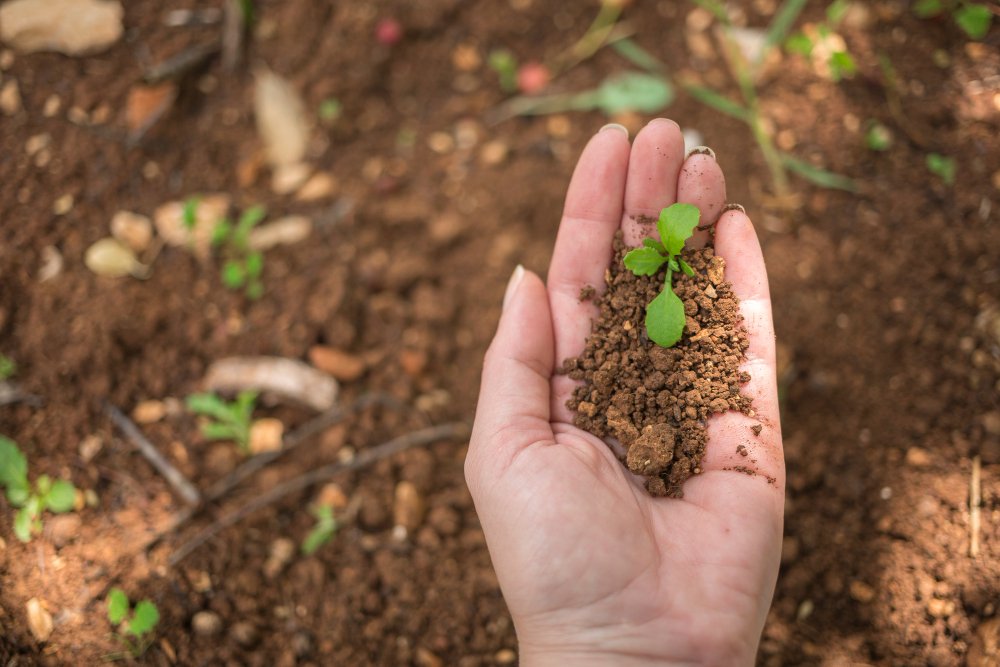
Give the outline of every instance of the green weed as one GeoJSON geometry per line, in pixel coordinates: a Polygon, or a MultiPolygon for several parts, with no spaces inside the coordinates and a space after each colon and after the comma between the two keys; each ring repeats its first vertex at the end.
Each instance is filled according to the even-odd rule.
{"type": "Polygon", "coordinates": [[[15,507],[19,508],[14,517],[14,532],[20,541],[29,542],[32,536],[42,533],[42,526],[41,514],[46,510],[56,513],[64,513],[72,510],[75,503],[76,489],[70,482],[63,480],[54,480],[43,474],[36,479],[33,486],[29,483],[27,459],[24,454],[13,440],[0,435],[0,484],[5,488],[8,501],[15,507]]]}
{"type": "Polygon", "coordinates": [[[228,403],[214,393],[200,393],[187,396],[186,406],[193,413],[206,416],[211,419],[201,425],[201,434],[209,440],[231,440],[245,453],[250,453],[250,431],[253,411],[258,394],[254,391],[244,391],[239,393],[233,402],[228,403]]]}

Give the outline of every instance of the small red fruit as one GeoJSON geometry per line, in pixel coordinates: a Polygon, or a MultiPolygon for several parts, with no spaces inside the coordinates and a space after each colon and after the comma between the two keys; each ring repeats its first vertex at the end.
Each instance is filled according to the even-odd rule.
{"type": "Polygon", "coordinates": [[[379,21],[375,29],[375,36],[378,43],[387,46],[391,46],[399,42],[403,35],[403,30],[401,24],[396,20],[392,18],[384,18],[379,21]]]}
{"type": "Polygon", "coordinates": [[[517,83],[519,90],[526,94],[533,94],[539,92],[547,86],[551,78],[550,70],[544,65],[536,62],[529,62],[520,66],[517,73],[517,83]]]}

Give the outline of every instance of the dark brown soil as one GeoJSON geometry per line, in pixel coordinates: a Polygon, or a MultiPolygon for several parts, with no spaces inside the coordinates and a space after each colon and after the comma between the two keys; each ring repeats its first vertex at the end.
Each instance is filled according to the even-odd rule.
{"type": "MultiPolygon", "coordinates": [[[[555,59],[588,29],[597,4],[531,0],[496,3],[386,0],[374,3],[261,0],[246,66],[226,74],[216,59],[184,83],[177,105],[136,146],[126,142],[125,99],[144,68],[218,36],[218,26],[176,28],[163,25],[164,2],[125,1],[125,39],[104,54],[84,58],[0,53],[1,87],[16,81],[24,110],[0,121],[0,350],[19,364],[16,381],[43,403],[0,406],[0,430],[27,450],[33,474],[59,475],[97,493],[99,504],[78,513],[83,523],[60,547],[51,532],[25,546],[12,535],[6,501],[0,504],[0,663],[94,665],[116,647],[105,619],[101,592],[112,583],[157,602],[164,617],[145,664],[501,665],[516,662],[516,640],[462,475],[463,443],[438,443],[337,479],[351,508],[332,543],[268,576],[269,555],[277,539],[302,540],[313,521],[307,509],[319,490],[300,493],[224,532],[173,569],[166,565],[171,550],[209,522],[290,477],[432,422],[472,419],[483,353],[494,331],[506,279],[517,264],[545,273],[568,179],[583,144],[607,119],[597,112],[514,119],[492,127],[480,118],[505,98],[485,62],[492,48],[508,48],[522,60],[555,59]],[[343,403],[374,390],[393,395],[404,409],[369,408],[271,468],[146,557],[133,557],[137,545],[184,506],[112,427],[100,406],[105,399],[130,412],[140,400],[182,398],[196,389],[208,363],[223,356],[265,354],[304,359],[317,343],[363,358],[365,373],[342,386],[343,403]],[[253,303],[219,285],[217,264],[202,264],[177,248],[162,251],[148,281],[99,279],[83,268],[83,255],[120,208],[148,214],[165,201],[216,190],[231,193],[238,208],[263,202],[272,214],[304,213],[319,224],[309,242],[267,251],[264,297],[253,303]],[[340,182],[336,201],[309,204],[273,194],[267,173],[243,179],[259,145],[252,112],[252,65],[259,63],[292,80],[312,110],[331,95],[343,102],[343,117],[318,131],[314,162],[340,182]],[[427,510],[402,542],[392,536],[394,490],[402,481],[414,484],[427,510]],[[56,627],[48,643],[35,642],[25,622],[25,604],[35,596],[52,612],[56,627]],[[372,42],[376,20],[392,15],[404,25],[404,40],[390,49],[372,42]],[[215,637],[193,635],[192,619],[204,609],[218,613],[223,627],[215,637]],[[37,279],[51,245],[66,262],[58,279],[37,279]],[[50,135],[48,163],[25,150],[30,138],[50,135]],[[434,132],[452,137],[451,151],[430,148],[434,132]],[[81,455],[91,435],[103,444],[93,459],[81,455]],[[72,210],[57,215],[53,204],[69,193],[72,210]],[[53,95],[61,104],[52,116],[44,112],[53,95]]],[[[681,94],[666,114],[704,134],[728,176],[729,199],[744,204],[762,236],[775,307],[788,481],[783,566],[758,658],[763,665],[971,665],[994,647],[1000,588],[1000,193],[999,29],[973,44],[948,20],[919,20],[904,0],[865,3],[867,20],[840,29],[859,66],[858,76],[835,85],[797,57],[783,56],[760,80],[760,105],[779,149],[860,181],[858,194],[819,189],[795,177],[795,211],[774,209],[767,169],[745,125],[681,94]],[[969,484],[975,456],[981,457],[980,555],[970,556],[969,484]],[[863,129],[871,118],[886,124],[896,141],[886,153],[866,149],[863,129]],[[957,158],[956,182],[949,187],[924,166],[929,151],[957,158]],[[889,110],[880,56],[893,62],[903,116],[889,110]]],[[[692,3],[631,3],[624,12],[639,42],[677,74],[739,98],[718,48],[697,54],[690,44],[692,3]]],[[[149,438],[203,490],[240,461],[232,446],[201,440],[195,419],[180,412],[143,428],[149,438]]],[[[588,89],[628,65],[606,48],[553,83],[558,92],[588,89]]],[[[733,1],[748,26],[765,26],[779,2],[733,1]]],[[[260,410],[293,428],[313,415],[300,408],[281,406],[260,410]]],[[[822,20],[827,3],[809,2],[802,21],[822,20]]],[[[635,132],[649,117],[625,114],[612,118],[635,132]]]]}
{"type": "Polygon", "coordinates": [[[582,382],[566,405],[577,413],[574,424],[600,437],[613,438],[624,448],[621,458],[630,471],[646,478],[646,487],[652,496],[682,497],[684,480],[701,472],[700,465],[707,441],[705,422],[709,416],[731,410],[750,413],[750,399],[740,394],[740,386],[751,378],[738,369],[748,345],[739,310],[739,303],[724,275],[725,261],[710,247],[699,250],[684,250],[683,257],[695,271],[694,277],[680,273],[673,278],[674,291],[684,303],[686,322],[682,339],[672,348],[662,348],[648,339],[644,324],[646,305],[663,289],[665,270],[653,276],[638,276],[624,268],[623,258],[630,249],[623,244],[620,232],[615,239],[612,263],[606,275],[607,289],[596,302],[601,311],[580,357],[566,360],[561,371],[582,382]]]}

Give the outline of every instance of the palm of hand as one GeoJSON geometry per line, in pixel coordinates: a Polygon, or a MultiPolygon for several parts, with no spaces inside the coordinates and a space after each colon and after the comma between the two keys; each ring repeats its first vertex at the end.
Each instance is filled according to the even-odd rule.
{"type": "Polygon", "coordinates": [[[774,380],[774,357],[766,279],[754,232],[742,212],[729,211],[720,219],[716,248],[729,263],[728,276],[740,297],[751,340],[747,366],[753,379],[747,388],[764,429],[759,439],[750,437],[749,426],[759,422],[731,412],[709,421],[709,447],[701,466],[705,472],[686,483],[684,499],[651,498],[601,440],[571,425],[571,416],[564,404],[573,388],[567,377],[552,374],[557,362],[580,351],[593,315],[592,307],[576,298],[582,285],[602,285],[613,233],[623,224],[627,242],[638,243],[637,230],[630,226],[631,215],[654,213],[678,199],[699,205],[704,220],[716,219],[724,201],[724,180],[713,157],[695,154],[683,162],[681,133],[674,123],[661,121],[644,128],[631,148],[619,131],[601,132],[590,142],[574,174],[546,288],[536,276],[516,273],[506,295],[504,316],[485,364],[482,392],[466,470],[501,586],[518,630],[523,664],[567,661],[617,664],[666,661],[732,664],[751,662],[773,589],[780,546],[783,475],[774,380]],[[731,470],[738,444],[745,444],[762,475],[776,478],[773,484],[731,470]]]}

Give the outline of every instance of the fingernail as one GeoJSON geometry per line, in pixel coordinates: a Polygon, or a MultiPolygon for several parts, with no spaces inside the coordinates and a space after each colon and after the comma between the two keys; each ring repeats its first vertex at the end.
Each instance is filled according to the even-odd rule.
{"type": "Polygon", "coordinates": [[[746,209],[741,205],[737,203],[730,203],[723,208],[722,213],[729,211],[734,210],[738,211],[746,215],[746,209]]]}
{"type": "Polygon", "coordinates": [[[504,295],[502,308],[505,309],[522,281],[525,271],[523,266],[519,264],[514,270],[508,282],[504,295]]]}
{"type": "Polygon", "coordinates": [[[702,155],[709,155],[714,161],[716,158],[716,154],[710,147],[706,146],[697,146],[688,151],[686,158],[688,158],[695,154],[702,155]]]}
{"type": "Polygon", "coordinates": [[[624,126],[618,123],[609,123],[600,128],[599,132],[602,132],[606,130],[612,129],[620,131],[628,138],[629,134],[628,129],[624,126]]]}

